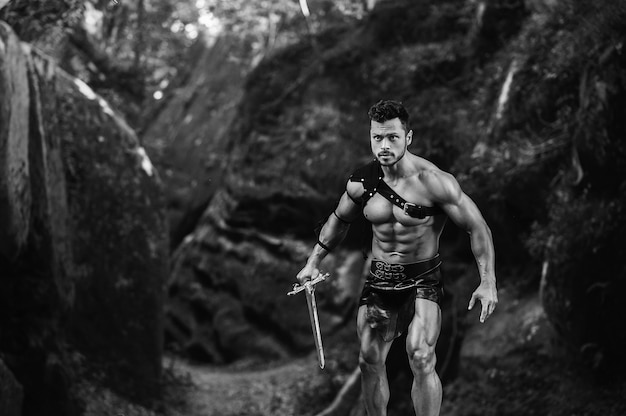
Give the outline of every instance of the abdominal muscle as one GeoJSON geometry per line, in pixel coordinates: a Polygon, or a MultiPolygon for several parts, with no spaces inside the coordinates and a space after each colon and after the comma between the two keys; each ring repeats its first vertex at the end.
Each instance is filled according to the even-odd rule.
{"type": "Polygon", "coordinates": [[[380,195],[376,194],[368,201],[363,211],[366,218],[372,225],[373,234],[372,247],[372,254],[373,258],[391,263],[412,263],[432,258],[438,253],[440,236],[447,218],[443,215],[431,216],[421,219],[411,217],[404,213],[402,209],[392,204],[380,195]]]}
{"type": "Polygon", "coordinates": [[[411,263],[429,259],[433,257],[438,253],[439,239],[439,235],[435,233],[432,224],[427,224],[407,227],[401,224],[397,223],[377,224],[373,225],[372,257],[391,263],[411,263]]]}
{"type": "Polygon", "coordinates": [[[439,249],[439,238],[446,221],[445,216],[432,216],[421,219],[409,217],[400,209],[383,199],[374,197],[366,206],[364,210],[365,216],[372,225],[373,234],[372,247],[372,257],[391,263],[411,263],[429,259],[435,256],[439,249]]]}

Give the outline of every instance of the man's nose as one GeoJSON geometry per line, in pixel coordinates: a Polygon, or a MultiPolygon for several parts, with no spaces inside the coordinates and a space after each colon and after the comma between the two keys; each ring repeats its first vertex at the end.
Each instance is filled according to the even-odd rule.
{"type": "Polygon", "coordinates": [[[388,139],[386,138],[384,138],[381,143],[381,148],[384,149],[388,149],[389,147],[389,143],[390,143],[388,139]]]}

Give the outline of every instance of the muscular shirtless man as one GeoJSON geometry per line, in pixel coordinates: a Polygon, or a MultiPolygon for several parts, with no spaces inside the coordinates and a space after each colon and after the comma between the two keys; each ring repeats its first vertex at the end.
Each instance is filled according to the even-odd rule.
{"type": "Polygon", "coordinates": [[[441,328],[440,301],[443,293],[438,250],[441,233],[448,217],[469,233],[472,252],[478,267],[481,282],[468,301],[470,310],[478,299],[482,304],[481,323],[492,314],[497,303],[496,281],[494,267],[494,249],[490,230],[476,205],[462,190],[453,176],[439,169],[432,163],[408,151],[414,133],[408,129],[408,113],[401,103],[394,101],[380,101],[369,109],[371,148],[376,160],[352,173],[338,205],[321,229],[318,242],[313,249],[304,268],[298,273],[297,278],[301,283],[318,276],[321,259],[344,239],[351,221],[362,211],[372,226],[373,236],[371,249],[372,259],[371,269],[360,299],[357,321],[357,330],[360,340],[359,364],[362,372],[362,389],[368,416],[386,415],[389,392],[385,363],[393,340],[407,330],[406,349],[414,379],[411,393],[416,416],[439,416],[442,397],[441,381],[435,371],[435,347],[441,328]]]}

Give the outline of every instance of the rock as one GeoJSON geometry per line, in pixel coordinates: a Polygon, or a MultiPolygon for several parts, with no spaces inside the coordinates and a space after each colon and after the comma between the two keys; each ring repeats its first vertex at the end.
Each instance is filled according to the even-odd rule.
{"type": "Polygon", "coordinates": [[[23,390],[21,385],[16,380],[13,374],[6,366],[2,360],[0,360],[0,414],[3,416],[22,416],[22,410],[23,390]]]}
{"type": "Polygon", "coordinates": [[[0,183],[0,211],[10,222],[2,225],[0,266],[3,270],[0,294],[3,335],[0,339],[0,351],[12,353],[13,358],[9,366],[23,383],[31,414],[42,411],[36,406],[45,406],[46,391],[57,391],[46,385],[73,373],[63,367],[73,366],[60,353],[49,370],[46,357],[57,356],[58,350],[69,348],[78,351],[90,368],[123,394],[146,397],[158,392],[161,366],[163,320],[163,285],[168,269],[168,241],[161,185],[158,175],[134,133],[117,113],[85,84],[60,70],[51,59],[18,40],[6,24],[0,22],[0,183]],[[30,356],[39,357],[37,362],[27,363],[30,356]]]}
{"type": "MultiPolygon", "coordinates": [[[[166,307],[166,339],[169,345],[175,345],[187,355],[198,360],[216,363],[228,363],[242,358],[260,360],[284,358],[313,345],[307,308],[303,297],[285,295],[294,282],[298,267],[310,246],[285,238],[281,239],[256,232],[245,233],[241,230],[206,225],[200,228],[178,248],[173,259],[172,276],[168,284],[170,299],[166,307]]],[[[319,287],[317,292],[321,324],[325,334],[330,334],[343,326],[347,317],[354,309],[356,297],[352,289],[354,279],[359,283],[363,267],[362,255],[343,254],[331,257],[325,267],[334,278],[319,287]]]]}
{"type": "MultiPolygon", "coordinates": [[[[168,267],[168,243],[160,183],[156,172],[134,133],[119,116],[112,111],[104,101],[80,81],[57,70],[55,77],[39,81],[44,85],[54,85],[56,106],[73,117],[59,119],[54,130],[48,130],[59,136],[65,177],[73,263],[69,273],[74,284],[75,299],[69,325],[71,338],[89,358],[111,367],[122,386],[128,379],[141,394],[156,390],[161,368],[162,320],[162,286],[168,267]]],[[[41,118],[54,118],[54,113],[44,113],[41,118]]]]}
{"type": "Polygon", "coordinates": [[[163,104],[155,103],[141,136],[150,157],[163,174],[162,178],[169,208],[168,217],[172,247],[176,247],[192,230],[220,183],[227,159],[226,149],[233,144],[233,137],[228,134],[232,122],[237,113],[237,106],[243,94],[245,77],[250,67],[246,56],[249,52],[245,43],[234,36],[225,35],[218,38],[211,47],[204,46],[204,42],[198,42],[190,49],[193,65],[186,77],[181,77],[165,90],[163,104]]]}
{"type": "Polygon", "coordinates": [[[20,41],[6,24],[0,24],[0,254],[14,260],[25,246],[28,233],[31,204],[28,152],[28,141],[24,138],[28,136],[28,111],[29,103],[26,67],[26,57],[21,52],[20,41]]]}
{"type": "Polygon", "coordinates": [[[498,307],[492,316],[482,324],[478,324],[479,306],[474,309],[469,318],[473,323],[466,331],[460,353],[462,360],[475,360],[486,362],[505,356],[520,348],[527,347],[534,347],[539,352],[547,353],[552,338],[554,334],[538,294],[534,294],[520,298],[510,290],[500,289],[499,294],[499,303],[498,307]]]}
{"type": "Polygon", "coordinates": [[[480,16],[480,36],[486,38],[490,38],[490,43],[496,47],[499,43],[504,42],[519,31],[528,13],[526,2],[522,0],[503,1],[499,0],[484,0],[479,2],[478,9],[481,11],[480,16]],[[497,42],[494,41],[496,37],[497,42]]]}
{"type": "MultiPolygon", "coordinates": [[[[244,339],[254,353],[268,359],[311,349],[313,344],[306,305],[303,299],[285,296],[315,242],[314,228],[317,222],[326,218],[336,204],[352,171],[370,160],[367,108],[384,95],[401,99],[413,81],[414,65],[385,67],[379,72],[369,60],[373,49],[388,50],[393,55],[399,39],[408,44],[415,42],[426,48],[430,42],[448,42],[450,34],[467,30],[467,24],[459,17],[462,13],[453,8],[435,10],[426,4],[403,1],[393,5],[384,3],[349,36],[338,30],[319,35],[320,55],[305,41],[277,53],[264,61],[248,76],[241,99],[223,137],[228,143],[216,155],[228,161],[220,175],[221,181],[193,230],[176,250],[168,288],[169,298],[166,314],[167,344],[193,355],[194,350],[213,362],[227,362],[244,357],[247,346],[236,345],[244,339]],[[192,306],[192,297],[197,295],[204,300],[202,309],[192,306]],[[373,86],[384,79],[398,81],[393,85],[373,86]],[[227,317],[231,331],[215,322],[227,317]],[[224,305],[214,305],[214,299],[223,299],[224,305]],[[411,24],[388,24],[400,20],[411,24]]],[[[324,261],[323,267],[339,280],[324,283],[318,290],[318,302],[324,335],[352,325],[363,272],[361,249],[366,242],[368,225],[362,219],[353,228],[341,250],[324,261]]],[[[431,137],[419,142],[429,149],[431,137]]],[[[222,116],[217,114],[212,124],[221,122],[222,116]]],[[[217,136],[203,139],[208,143],[217,136]]]]}
{"type": "MultiPolygon", "coordinates": [[[[576,235],[572,237],[564,233],[552,249],[551,256],[547,256],[540,291],[541,300],[550,321],[570,351],[599,376],[606,379],[621,378],[626,368],[626,361],[622,353],[626,347],[626,324],[623,319],[624,305],[622,295],[626,289],[626,281],[624,277],[624,259],[625,235],[624,216],[617,216],[614,211],[605,209],[606,205],[595,202],[587,212],[569,212],[568,220],[572,224],[605,222],[604,229],[601,233],[594,229],[594,237],[582,234],[575,228],[567,227],[576,235]],[[559,258],[554,253],[567,253],[567,257],[559,258]]],[[[619,213],[623,208],[615,208],[619,213]]],[[[624,206],[622,201],[618,206],[624,206]]]]}

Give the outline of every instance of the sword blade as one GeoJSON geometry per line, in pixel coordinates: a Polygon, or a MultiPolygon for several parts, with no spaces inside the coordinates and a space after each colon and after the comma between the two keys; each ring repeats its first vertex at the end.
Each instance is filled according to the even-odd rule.
{"type": "Polygon", "coordinates": [[[322,342],[321,333],[314,291],[315,287],[307,283],[305,292],[309,313],[313,335],[314,337],[317,355],[320,368],[323,369],[325,365],[325,360],[322,342]]]}

